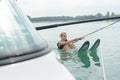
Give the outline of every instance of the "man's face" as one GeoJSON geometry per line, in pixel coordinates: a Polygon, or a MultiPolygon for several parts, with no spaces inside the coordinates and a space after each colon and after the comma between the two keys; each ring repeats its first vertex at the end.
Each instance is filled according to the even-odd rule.
{"type": "Polygon", "coordinates": [[[66,39],[67,41],[67,35],[65,34],[64,33],[61,37],[61,39],[65,41],[66,39]]]}

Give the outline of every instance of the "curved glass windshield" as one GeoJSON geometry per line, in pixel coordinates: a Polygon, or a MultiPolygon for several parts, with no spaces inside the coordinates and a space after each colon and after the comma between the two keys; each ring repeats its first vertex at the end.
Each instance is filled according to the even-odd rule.
{"type": "Polygon", "coordinates": [[[30,53],[34,52],[39,51],[47,47],[47,46],[43,40],[44,39],[41,39],[35,30],[34,27],[32,27],[30,22],[29,21],[26,16],[23,16],[23,15],[16,5],[14,0],[0,0],[0,59],[13,56],[24,54],[30,53]]]}

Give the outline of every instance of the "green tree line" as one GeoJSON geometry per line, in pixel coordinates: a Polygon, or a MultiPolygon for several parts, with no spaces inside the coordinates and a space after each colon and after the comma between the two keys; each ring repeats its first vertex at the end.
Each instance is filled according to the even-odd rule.
{"type": "Polygon", "coordinates": [[[94,15],[90,14],[92,15],[82,15],[73,17],[71,16],[59,16],[45,17],[39,17],[31,18],[29,15],[28,18],[29,18],[31,22],[41,22],[54,21],[76,21],[81,20],[94,19],[102,18],[115,17],[120,16],[120,14],[115,14],[113,11],[112,13],[108,12],[104,15],[100,13],[98,13],[94,15]]]}

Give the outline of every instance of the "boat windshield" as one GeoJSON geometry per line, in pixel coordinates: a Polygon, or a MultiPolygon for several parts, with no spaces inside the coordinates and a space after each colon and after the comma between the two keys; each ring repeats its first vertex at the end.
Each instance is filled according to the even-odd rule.
{"type": "Polygon", "coordinates": [[[0,0],[0,59],[2,59],[15,56],[27,54],[36,52],[46,48],[47,46],[46,42],[39,36],[41,35],[38,35],[28,18],[22,14],[20,10],[16,4],[16,1],[12,0],[0,0]]]}

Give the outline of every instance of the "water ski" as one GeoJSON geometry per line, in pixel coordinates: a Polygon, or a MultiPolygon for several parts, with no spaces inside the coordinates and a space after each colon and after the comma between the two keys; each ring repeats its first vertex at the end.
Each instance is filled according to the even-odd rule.
{"type": "Polygon", "coordinates": [[[89,50],[90,52],[90,56],[91,56],[93,61],[96,62],[95,65],[100,66],[99,56],[97,54],[97,48],[99,47],[100,43],[100,39],[97,39],[95,43],[93,45],[89,50]]]}
{"type": "Polygon", "coordinates": [[[100,39],[97,39],[93,45],[89,50],[89,51],[93,51],[97,50],[97,49],[100,44],[100,39]]]}
{"type": "Polygon", "coordinates": [[[86,41],[78,51],[78,56],[83,64],[85,65],[81,67],[83,67],[87,68],[90,67],[90,63],[89,58],[87,54],[88,53],[89,43],[90,45],[89,41],[86,41]]]}

